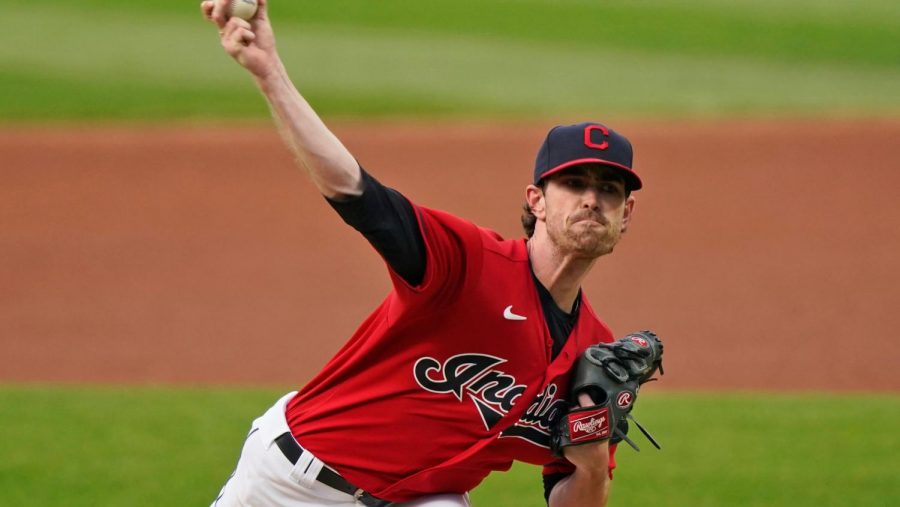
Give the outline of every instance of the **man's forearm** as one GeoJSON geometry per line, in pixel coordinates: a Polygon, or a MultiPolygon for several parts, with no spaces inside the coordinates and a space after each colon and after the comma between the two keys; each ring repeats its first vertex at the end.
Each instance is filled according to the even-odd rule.
{"type": "Polygon", "coordinates": [[[351,154],[328,129],[292,83],[276,50],[275,37],[268,16],[268,1],[259,0],[256,14],[249,20],[228,16],[229,0],[204,0],[201,4],[201,11],[206,18],[218,27],[222,48],[254,77],[259,88],[269,103],[283,138],[294,154],[298,164],[306,169],[314,183],[325,196],[338,200],[343,196],[361,195],[363,185],[359,166],[351,154]]]}
{"type": "Polygon", "coordinates": [[[607,500],[611,481],[609,469],[610,455],[609,440],[599,441],[566,447],[564,452],[566,457],[575,467],[575,471],[554,486],[549,497],[549,507],[605,507],[607,500]]]}
{"type": "Polygon", "coordinates": [[[361,195],[363,186],[360,170],[357,162],[336,136],[330,131],[292,83],[283,65],[278,61],[277,69],[263,77],[257,77],[257,84],[269,104],[280,132],[285,142],[292,151],[298,163],[306,169],[314,183],[325,196],[334,199],[339,199],[343,196],[361,195]]]}
{"type": "Polygon", "coordinates": [[[590,473],[584,470],[577,470],[556,484],[549,498],[549,507],[604,507],[607,502],[611,482],[607,471],[590,473]]]}

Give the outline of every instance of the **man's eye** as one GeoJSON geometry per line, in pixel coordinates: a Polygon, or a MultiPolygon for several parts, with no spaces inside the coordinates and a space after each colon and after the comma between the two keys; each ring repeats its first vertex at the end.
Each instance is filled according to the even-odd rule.
{"type": "Polygon", "coordinates": [[[564,180],[564,184],[569,187],[574,188],[584,188],[585,184],[582,180],[573,178],[574,179],[570,179],[564,180]]]}
{"type": "Polygon", "coordinates": [[[612,183],[605,183],[600,186],[601,192],[614,195],[621,195],[622,193],[621,189],[616,185],[612,183]]]}

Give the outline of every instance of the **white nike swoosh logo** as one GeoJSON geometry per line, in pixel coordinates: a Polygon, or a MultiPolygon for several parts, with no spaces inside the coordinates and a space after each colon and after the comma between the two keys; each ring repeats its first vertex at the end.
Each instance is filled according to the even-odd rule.
{"type": "Polygon", "coordinates": [[[520,321],[527,320],[527,317],[520,315],[518,315],[512,312],[512,305],[510,305],[504,309],[503,315],[505,319],[510,320],[520,321]]]}

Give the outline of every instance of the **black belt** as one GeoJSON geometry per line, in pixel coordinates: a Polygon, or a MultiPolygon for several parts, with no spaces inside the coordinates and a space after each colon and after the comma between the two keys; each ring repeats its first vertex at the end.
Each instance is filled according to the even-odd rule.
{"type": "MultiPolygon", "coordinates": [[[[377,498],[350,483],[340,475],[327,467],[323,466],[317,477],[318,481],[335,489],[353,496],[357,501],[368,507],[384,507],[389,506],[391,502],[377,498]]],[[[276,438],[275,442],[285,456],[292,464],[296,464],[304,450],[289,431],[285,433],[276,438]]]]}

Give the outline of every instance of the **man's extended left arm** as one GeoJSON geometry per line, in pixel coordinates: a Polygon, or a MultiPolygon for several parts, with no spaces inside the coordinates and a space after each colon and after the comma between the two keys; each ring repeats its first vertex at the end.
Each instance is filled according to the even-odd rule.
{"type": "MultiPolygon", "coordinates": [[[[578,407],[571,410],[554,425],[551,435],[551,449],[556,457],[565,457],[575,468],[574,472],[554,485],[548,497],[549,507],[603,507],[607,502],[610,486],[610,441],[625,440],[637,449],[636,445],[626,436],[628,426],[625,420],[630,417],[640,386],[651,380],[657,371],[662,372],[663,344],[655,333],[646,330],[630,334],[612,343],[603,343],[589,347],[577,361],[573,373],[570,400],[573,404],[577,400],[578,407]]],[[[635,424],[655,446],[659,447],[655,440],[632,418],[635,424]]]]}
{"type": "MultiPolygon", "coordinates": [[[[562,479],[553,487],[548,500],[549,507],[602,507],[606,505],[611,485],[609,466],[610,453],[609,448],[609,439],[577,445],[569,446],[564,449],[564,457],[575,466],[575,471],[570,475],[562,479]]],[[[582,407],[587,407],[595,405],[588,395],[583,393],[579,397],[579,402],[582,407]]]]}

